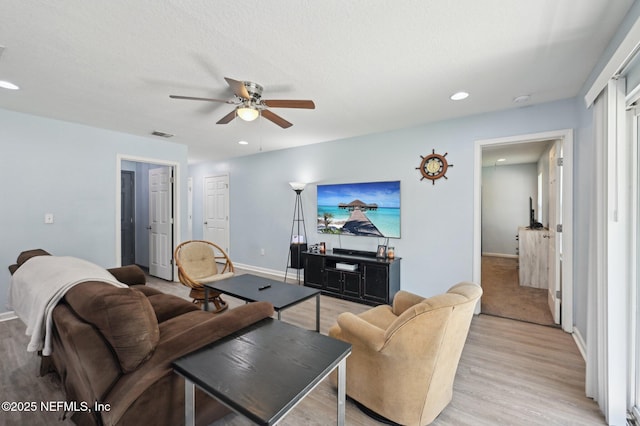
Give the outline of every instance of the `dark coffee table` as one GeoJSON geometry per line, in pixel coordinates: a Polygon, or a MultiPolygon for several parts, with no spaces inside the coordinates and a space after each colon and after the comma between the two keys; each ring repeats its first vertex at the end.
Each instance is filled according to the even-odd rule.
{"type": "Polygon", "coordinates": [[[179,359],[173,362],[174,370],[185,378],[185,425],[193,425],[195,418],[195,385],[228,407],[259,425],[274,425],[292,409],[312,390],[336,368],[338,369],[337,424],[344,425],[345,417],[346,375],[346,358],[351,354],[351,344],[271,318],[266,318],[254,324],[179,359]]]}
{"type": "Polygon", "coordinates": [[[244,274],[235,276],[231,278],[216,282],[205,284],[205,303],[204,308],[208,311],[208,303],[209,291],[212,290],[238,298],[247,302],[262,301],[267,301],[273,305],[280,321],[281,317],[281,311],[316,296],[316,331],[320,332],[320,290],[302,286],[285,283],[278,281],[249,274],[244,274]]]}

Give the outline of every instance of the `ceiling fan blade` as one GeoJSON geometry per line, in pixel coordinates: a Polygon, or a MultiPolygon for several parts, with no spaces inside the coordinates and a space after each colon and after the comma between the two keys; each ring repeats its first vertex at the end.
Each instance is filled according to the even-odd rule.
{"type": "Polygon", "coordinates": [[[193,97],[186,96],[170,95],[169,97],[173,99],[195,100],[202,101],[216,102],[220,102],[230,104],[234,104],[234,102],[227,100],[223,100],[211,98],[207,98],[193,97]]]}
{"type": "Polygon", "coordinates": [[[274,108],[294,108],[311,109],[315,109],[315,105],[313,101],[309,100],[263,100],[262,103],[267,106],[274,108]]]}
{"type": "Polygon", "coordinates": [[[292,126],[292,124],[281,117],[270,111],[265,109],[261,111],[261,115],[265,118],[271,121],[276,124],[282,128],[288,128],[292,126]]]}
{"type": "Polygon", "coordinates": [[[233,91],[235,95],[244,99],[250,99],[251,97],[242,81],[238,81],[230,78],[225,77],[225,79],[233,91]]]}
{"type": "Polygon", "coordinates": [[[236,116],[236,111],[235,109],[226,115],[215,124],[226,124],[233,120],[236,116]]]}

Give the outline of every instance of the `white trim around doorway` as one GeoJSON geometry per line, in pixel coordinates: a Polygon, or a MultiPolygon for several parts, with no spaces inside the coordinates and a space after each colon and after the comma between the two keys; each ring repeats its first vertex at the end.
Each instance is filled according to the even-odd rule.
{"type": "MultiPolygon", "coordinates": [[[[180,207],[181,193],[180,188],[181,176],[180,163],[178,162],[146,157],[142,157],[120,154],[116,154],[116,189],[115,193],[116,199],[115,210],[115,257],[117,266],[121,266],[121,194],[121,179],[122,161],[128,161],[166,166],[172,167],[174,171],[173,192],[173,210],[174,214],[173,233],[173,241],[176,243],[180,241],[181,229],[181,211],[180,207]]],[[[177,268],[173,267],[173,281],[178,281],[177,268]]]]}
{"type": "MultiPolygon", "coordinates": [[[[481,284],[481,194],[482,172],[482,149],[487,146],[494,145],[504,145],[561,139],[563,143],[563,174],[562,187],[563,205],[562,210],[563,240],[563,266],[561,275],[562,283],[562,300],[561,323],[562,329],[569,333],[573,333],[573,129],[562,129],[553,131],[504,137],[492,139],[476,140],[474,150],[474,237],[473,260],[473,281],[481,284]]],[[[480,303],[475,310],[480,314],[480,303]]]]}

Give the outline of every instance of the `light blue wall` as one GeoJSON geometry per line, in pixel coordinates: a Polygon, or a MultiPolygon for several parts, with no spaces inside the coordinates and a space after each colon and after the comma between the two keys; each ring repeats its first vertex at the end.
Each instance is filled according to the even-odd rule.
{"type": "Polygon", "coordinates": [[[518,227],[529,226],[529,196],[533,201],[533,206],[536,211],[536,219],[540,219],[537,210],[537,163],[483,167],[482,172],[482,253],[509,255],[516,255],[518,227]]]}
{"type": "Polygon", "coordinates": [[[474,144],[476,140],[502,137],[576,127],[578,114],[576,99],[428,124],[423,126],[297,148],[253,155],[234,159],[221,163],[205,163],[189,167],[194,181],[194,238],[202,238],[202,186],[204,177],[228,173],[230,180],[230,251],[235,262],[283,272],[286,264],[295,195],[288,185],[289,181],[312,182],[302,194],[310,243],[324,240],[332,247],[342,246],[352,248],[374,250],[379,242],[377,238],[321,236],[315,232],[315,184],[392,180],[401,180],[402,238],[391,242],[396,248],[396,255],[402,257],[401,288],[427,296],[442,292],[459,281],[472,279],[473,236],[474,144]],[[442,179],[433,184],[421,180],[416,168],[420,163],[420,156],[431,153],[433,148],[439,153],[448,153],[447,158],[454,166],[447,173],[448,180],[442,179]],[[265,256],[260,255],[260,248],[265,248],[265,256]]]}
{"type": "Polygon", "coordinates": [[[578,100],[579,106],[578,110],[578,125],[575,135],[577,141],[574,145],[574,170],[573,179],[574,191],[573,195],[574,211],[574,231],[573,235],[574,259],[573,279],[574,283],[574,326],[585,340],[587,336],[587,294],[589,251],[591,201],[594,196],[595,180],[595,142],[592,124],[592,111],[584,108],[584,101],[581,96],[578,100]]]}
{"type": "MultiPolygon", "coordinates": [[[[8,111],[0,109],[0,172],[3,180],[0,186],[0,221],[2,228],[0,251],[0,312],[5,312],[10,279],[7,266],[15,262],[17,256],[21,251],[34,248],[42,248],[56,255],[70,255],[82,257],[105,267],[116,267],[115,222],[117,154],[178,162],[183,173],[179,186],[186,195],[187,148],[182,145],[8,111]],[[54,213],[56,223],[49,225],[44,224],[44,213],[54,213]]],[[[186,202],[181,202],[182,230],[186,229],[186,202]]]]}

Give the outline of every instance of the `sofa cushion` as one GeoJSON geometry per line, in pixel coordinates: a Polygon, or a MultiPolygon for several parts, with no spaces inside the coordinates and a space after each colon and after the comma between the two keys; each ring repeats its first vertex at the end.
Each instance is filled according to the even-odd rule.
{"type": "Polygon", "coordinates": [[[148,299],[152,306],[159,324],[167,320],[184,314],[188,312],[200,310],[199,306],[195,304],[176,296],[162,293],[148,296],[148,299]]]}
{"type": "Polygon", "coordinates": [[[119,288],[106,283],[90,281],[75,286],[66,293],[65,298],[69,306],[80,318],[96,327],[102,334],[117,355],[122,371],[126,373],[133,371],[151,356],[159,341],[159,330],[156,315],[150,302],[142,292],[129,288],[119,288]]]}
{"type": "Polygon", "coordinates": [[[18,268],[28,260],[33,257],[38,256],[47,255],[51,255],[43,249],[31,249],[33,250],[22,251],[19,255],[15,264],[9,266],[9,270],[12,276],[18,268]]]}
{"type": "Polygon", "coordinates": [[[144,285],[146,282],[146,277],[144,272],[141,268],[136,265],[127,265],[125,266],[107,269],[117,280],[121,282],[130,286],[135,285],[144,285]]]}
{"type": "Polygon", "coordinates": [[[137,284],[135,285],[131,285],[130,288],[136,289],[144,294],[148,297],[153,295],[162,294],[164,294],[162,292],[152,287],[150,287],[144,284],[137,284]]]}
{"type": "Polygon", "coordinates": [[[28,260],[33,257],[37,256],[50,255],[48,252],[42,249],[34,249],[30,250],[24,251],[18,256],[16,263],[19,267],[20,266],[28,260]]]}

